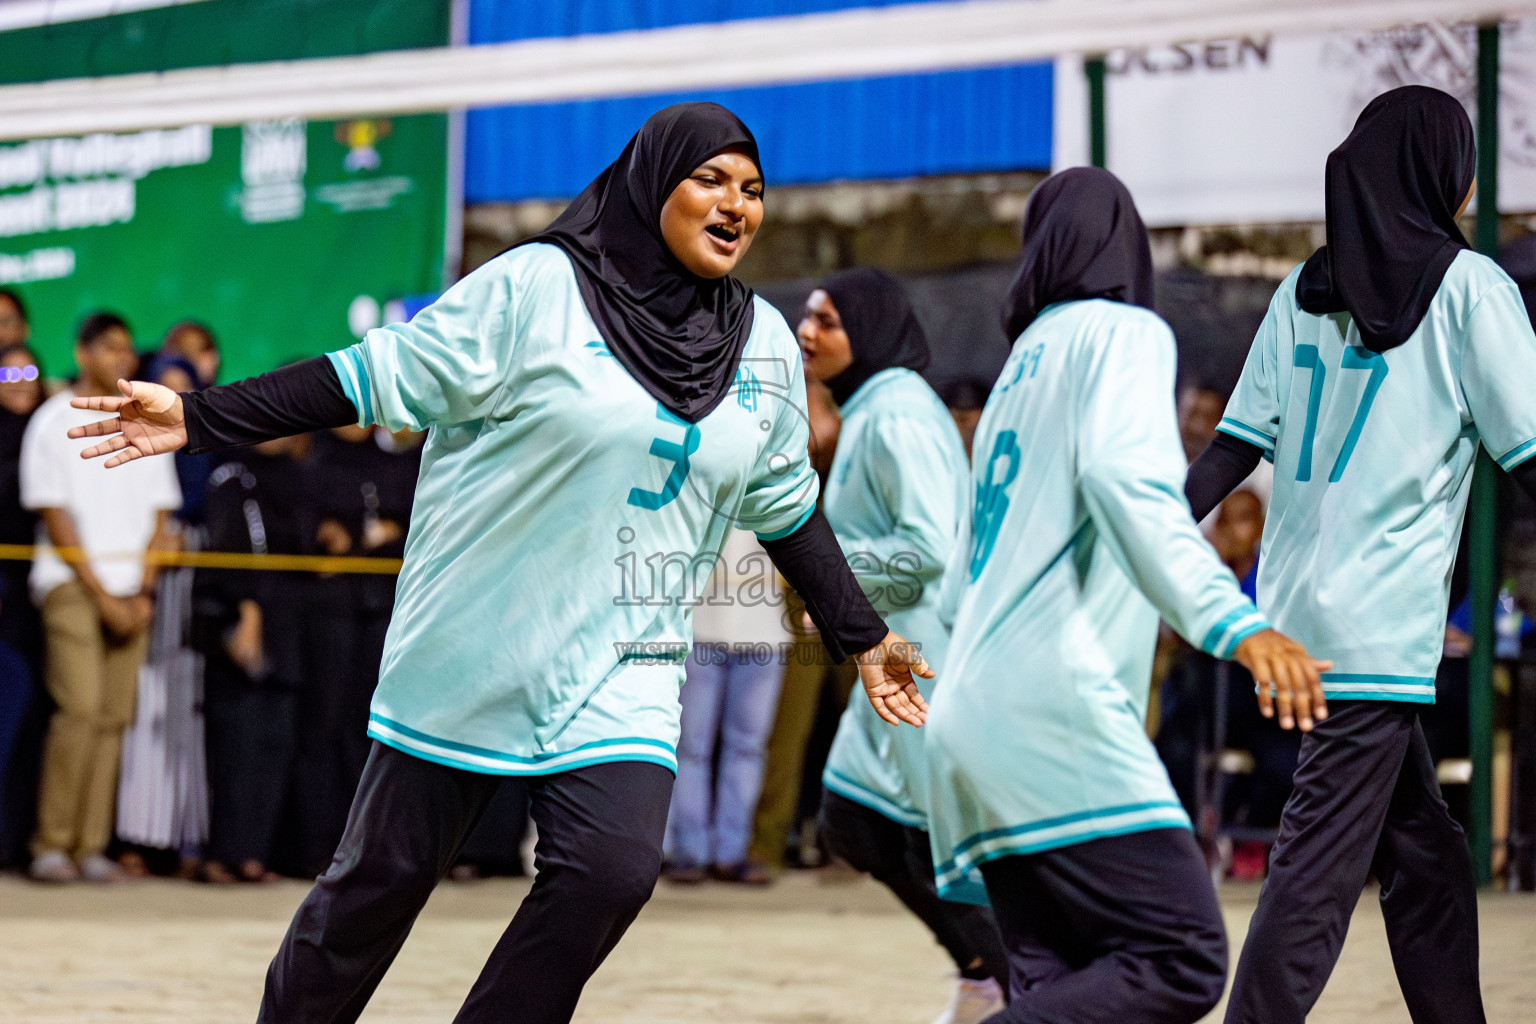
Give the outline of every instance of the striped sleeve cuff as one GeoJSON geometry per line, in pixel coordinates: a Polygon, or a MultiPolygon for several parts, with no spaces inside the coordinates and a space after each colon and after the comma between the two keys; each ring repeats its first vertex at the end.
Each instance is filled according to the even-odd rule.
{"type": "Polygon", "coordinates": [[[1252,605],[1245,602],[1244,606],[1229,613],[1220,620],[1206,633],[1199,646],[1204,651],[1214,657],[1222,659],[1230,659],[1241,642],[1248,637],[1271,626],[1267,619],[1252,605]]]}
{"type": "Polygon", "coordinates": [[[1273,453],[1276,441],[1274,437],[1262,431],[1230,418],[1224,417],[1218,425],[1217,430],[1228,435],[1263,449],[1266,453],[1273,453]]]}
{"type": "Polygon", "coordinates": [[[1500,468],[1507,472],[1522,464],[1536,454],[1536,438],[1532,438],[1518,445],[1495,459],[1500,468]]]}
{"type": "Polygon", "coordinates": [[[346,349],[327,353],[327,357],[333,365],[344,391],[359,413],[358,426],[368,426],[374,422],[371,386],[366,366],[358,344],[346,349]]]}

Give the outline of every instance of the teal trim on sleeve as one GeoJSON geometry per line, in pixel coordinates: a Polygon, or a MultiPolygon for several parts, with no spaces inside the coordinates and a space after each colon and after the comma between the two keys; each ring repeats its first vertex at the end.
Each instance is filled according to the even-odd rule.
{"type": "Polygon", "coordinates": [[[1270,626],[1268,620],[1249,603],[1229,613],[1208,630],[1198,646],[1205,652],[1220,659],[1229,659],[1240,642],[1247,637],[1270,626]]]}
{"type": "Polygon", "coordinates": [[[327,353],[327,357],[333,365],[345,393],[359,413],[358,423],[361,427],[374,423],[370,380],[356,345],[347,349],[327,353]]]}
{"type": "Polygon", "coordinates": [[[762,542],[770,542],[782,539],[796,532],[805,524],[815,511],[814,503],[793,525],[786,529],[769,533],[756,533],[758,540],[762,542]]]}
{"type": "Polygon", "coordinates": [[[1517,446],[1495,460],[1502,470],[1509,471],[1521,464],[1536,454],[1536,438],[1532,438],[1517,446]]]}
{"type": "Polygon", "coordinates": [[[1240,644],[1250,636],[1266,629],[1272,628],[1271,624],[1260,615],[1255,621],[1243,626],[1233,634],[1227,645],[1227,651],[1221,656],[1226,659],[1230,659],[1240,644]]]}
{"type": "Polygon", "coordinates": [[[1274,438],[1255,428],[1228,418],[1223,418],[1217,426],[1218,431],[1261,448],[1268,452],[1272,452],[1276,442],[1274,438]]]}

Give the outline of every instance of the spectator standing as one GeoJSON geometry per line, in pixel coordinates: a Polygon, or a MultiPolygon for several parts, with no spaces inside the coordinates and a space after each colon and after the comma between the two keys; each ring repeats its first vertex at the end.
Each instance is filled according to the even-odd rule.
{"type": "Polygon", "coordinates": [[[0,288],[0,353],[14,347],[26,345],[30,339],[30,328],[29,319],[25,304],[18,292],[9,288],[0,288]]]}
{"type": "MultiPolygon", "coordinates": [[[[815,786],[804,786],[807,753],[819,717],[836,718],[857,678],[854,665],[831,665],[825,657],[818,631],[805,623],[804,605],[792,591],[787,591],[787,617],[794,646],[784,665],[777,710],[766,745],[766,758],[761,793],[755,815],[748,859],[773,871],[783,868],[791,833],[797,833],[802,850],[801,863],[808,863],[815,813],[819,803],[821,763],[810,766],[815,786]],[[838,709],[822,717],[823,706],[830,699],[838,709]]],[[[836,451],[841,425],[840,413],[826,385],[806,374],[810,458],[823,488],[836,451]]]]}
{"type": "MultiPolygon", "coordinates": [[[[179,393],[203,390],[216,382],[220,359],[216,342],[210,329],[196,321],[181,321],[168,330],[158,351],[147,359],[139,377],[164,385],[179,393]]],[[[176,515],[179,521],[192,525],[202,524],[204,516],[204,495],[213,465],[213,456],[208,454],[191,455],[179,449],[175,454],[176,469],[183,496],[183,505],[176,515]]]]}
{"type": "MultiPolygon", "coordinates": [[[[28,729],[31,719],[46,714],[33,691],[41,663],[41,623],[26,593],[30,560],[0,558],[0,863],[10,863],[21,858],[19,837],[30,835],[35,811],[36,775],[41,724],[28,729]]],[[[35,516],[20,504],[19,466],[22,440],[27,423],[44,398],[37,358],[25,345],[13,345],[0,352],[0,545],[30,545],[35,537],[35,516]]],[[[0,303],[0,320],[4,319],[6,307],[0,303]]]]}
{"type": "MultiPolygon", "coordinates": [[[[20,467],[23,437],[28,423],[45,398],[39,364],[35,355],[26,345],[17,345],[0,351],[0,545],[31,545],[36,537],[36,515],[21,504],[20,467]]],[[[37,665],[41,647],[40,630],[35,610],[26,599],[29,561],[4,559],[0,563],[0,588],[11,601],[0,612],[0,642],[7,642],[33,665],[37,665]]],[[[4,304],[0,300],[0,320],[4,315],[4,304]]]]}
{"type": "Polygon", "coordinates": [[[679,694],[682,707],[677,780],[669,813],[667,878],[684,883],[703,881],[707,871],[722,881],[764,884],[771,880],[766,867],[747,858],[753,815],[761,793],[768,735],[773,726],[784,671],[779,650],[790,634],[784,621],[784,596],[768,556],[749,531],[732,530],[711,577],[705,600],[694,612],[694,649],[686,664],[686,681],[679,694]]]}
{"type": "MultiPolygon", "coordinates": [[[[205,714],[211,818],[203,877],[212,883],[268,880],[278,824],[289,785],[294,753],[298,688],[304,677],[302,652],[297,641],[302,632],[306,575],[246,568],[198,570],[194,594],[194,640],[205,661],[205,714]]],[[[206,522],[209,550],[254,555],[292,555],[302,552],[303,537],[297,513],[303,490],[301,459],[309,447],[308,434],[263,443],[221,461],[210,475],[206,522]]]]}
{"type": "Polygon", "coordinates": [[[57,706],[46,735],[31,875],[42,881],[119,881],[123,871],[104,855],[111,836],[122,734],[132,717],[138,670],[144,659],[153,609],[154,567],[146,564],[142,554],[166,543],[166,520],[181,500],[171,460],[142,460],[127,473],[110,473],[78,457],[84,445],[66,438],[68,428],[92,422],[94,414],[70,407],[71,398],[114,395],[118,381],[132,373],[137,359],[128,326],[118,315],[102,312],[86,317],[79,328],[74,353],[80,376],[75,384],[41,405],[24,434],[20,473],[22,504],[39,515],[38,550],[30,578],[32,597],[41,606],[47,647],[46,685],[57,706]]]}
{"type": "Polygon", "coordinates": [[[166,358],[182,360],[189,368],[192,375],[191,386],[179,390],[201,390],[216,384],[221,362],[221,355],[215,338],[209,326],[194,320],[184,320],[173,325],[164,336],[158,355],[166,358]]]}
{"type": "MultiPolygon", "coordinates": [[[[140,673],[136,718],[125,735],[118,803],[117,837],[129,845],[117,859],[131,875],[149,874],[152,864],[179,863],[178,874],[189,877],[198,871],[197,859],[209,832],[208,772],[204,741],[202,657],[193,650],[193,569],[181,565],[159,573],[155,594],[156,616],[145,664],[140,673]]],[[[205,376],[191,357],[216,352],[210,333],[198,324],[182,323],[169,330],[158,352],[146,360],[139,374],[181,393],[203,389],[205,376]]],[[[173,453],[183,504],[169,524],[176,546],[193,553],[204,548],[204,501],[213,455],[173,453]]]]}
{"type": "Polygon", "coordinates": [[[972,442],[994,380],[975,377],[963,377],[946,382],[938,391],[939,396],[949,411],[960,434],[967,459],[971,454],[972,442]]]}
{"type": "MultiPolygon", "coordinates": [[[[321,576],[312,582],[306,626],[307,685],[300,697],[298,748],[292,803],[297,873],[307,876],[323,872],[337,846],[369,749],[369,704],[379,676],[385,637],[393,610],[396,576],[346,573],[321,576]]],[[[420,459],[420,434],[393,435],[381,429],[347,426],[316,434],[305,464],[305,532],[311,550],[321,555],[402,558],[420,459]]]]}

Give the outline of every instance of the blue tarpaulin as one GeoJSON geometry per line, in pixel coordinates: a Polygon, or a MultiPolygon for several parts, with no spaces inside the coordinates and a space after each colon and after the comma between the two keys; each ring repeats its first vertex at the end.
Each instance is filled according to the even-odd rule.
{"type": "MultiPolygon", "coordinates": [[[[468,114],[465,199],[470,203],[570,197],[612,160],[646,116],[663,105],[685,99],[711,99],[730,107],[751,127],[759,141],[769,185],[1013,170],[1048,170],[1051,162],[1052,70],[1049,62],[1007,67],[485,109],[468,114]]],[[[885,4],[844,0],[697,0],[686,4],[675,0],[588,0],[579,4],[520,3],[513,0],[473,0],[469,36],[476,43],[642,29],[750,18],[789,16],[885,4]]]]}

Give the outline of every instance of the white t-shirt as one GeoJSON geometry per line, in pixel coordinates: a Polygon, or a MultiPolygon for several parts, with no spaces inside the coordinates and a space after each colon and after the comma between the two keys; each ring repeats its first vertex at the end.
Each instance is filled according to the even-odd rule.
{"type": "Polygon", "coordinates": [[[694,638],[696,643],[733,645],[742,644],[767,644],[778,658],[778,646],[790,639],[783,590],[778,584],[777,570],[751,530],[733,529],[728,533],[718,561],[710,578],[708,596],[693,611],[694,638]]]}
{"type": "MultiPolygon", "coordinates": [[[[20,466],[21,503],[28,509],[62,508],[71,514],[93,570],[106,590],[117,596],[130,596],[140,591],[144,569],[142,555],[154,533],[158,512],[180,508],[182,498],[172,458],[164,456],[139,459],[108,471],[102,459],[82,460],[78,453],[99,439],[73,440],[66,435],[69,428],[104,418],[102,413],[71,408],[72,391],[66,389],[45,402],[32,417],[23,439],[20,466]]],[[[37,551],[29,581],[34,601],[40,603],[52,589],[76,578],[73,570],[53,551],[43,522],[38,522],[37,551]]]]}

